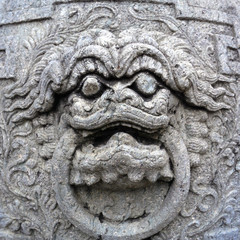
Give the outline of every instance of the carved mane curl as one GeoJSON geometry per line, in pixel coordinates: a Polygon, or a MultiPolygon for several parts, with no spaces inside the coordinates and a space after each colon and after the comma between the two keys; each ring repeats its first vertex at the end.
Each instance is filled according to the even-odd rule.
{"type": "Polygon", "coordinates": [[[222,87],[213,88],[213,84],[230,80],[214,72],[211,68],[207,68],[194,53],[189,45],[185,40],[178,37],[160,32],[147,32],[143,30],[130,30],[122,32],[118,37],[106,30],[96,29],[91,29],[71,36],[71,40],[61,39],[56,34],[55,42],[45,46],[41,43],[33,63],[29,69],[27,75],[12,85],[6,88],[5,99],[5,111],[7,114],[7,122],[17,123],[25,119],[32,119],[39,113],[48,111],[52,108],[56,94],[64,94],[71,91],[76,87],[81,76],[97,70],[96,64],[92,64],[91,68],[85,65],[74,77],[74,69],[78,63],[87,59],[92,59],[100,64],[102,69],[111,76],[119,74],[119,78],[124,75],[137,58],[144,56],[148,56],[154,61],[160,62],[164,68],[167,68],[167,75],[157,69],[143,69],[151,71],[160,77],[165,84],[175,91],[183,94],[187,102],[198,107],[203,107],[210,111],[215,111],[230,107],[218,97],[226,95],[231,96],[233,95],[222,87]],[[114,72],[113,60],[111,49],[116,46],[123,49],[120,64],[124,69],[119,73],[114,72]],[[134,50],[132,56],[127,55],[128,51],[123,52],[126,47],[134,50]]]}

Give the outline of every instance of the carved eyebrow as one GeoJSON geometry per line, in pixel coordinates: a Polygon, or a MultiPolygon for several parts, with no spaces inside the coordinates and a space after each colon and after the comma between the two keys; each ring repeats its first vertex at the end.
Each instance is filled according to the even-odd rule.
{"type": "Polygon", "coordinates": [[[128,66],[137,58],[141,56],[148,56],[153,58],[157,61],[161,62],[161,64],[169,68],[170,69],[171,68],[169,63],[168,62],[168,61],[164,55],[160,50],[153,46],[148,44],[140,43],[131,43],[133,44],[129,44],[124,47],[121,53],[119,62],[120,68],[121,70],[122,68],[121,76],[123,73],[124,75],[127,70],[128,66]]]}
{"type": "Polygon", "coordinates": [[[160,62],[155,60],[154,58],[144,55],[145,56],[141,56],[135,59],[134,60],[131,64],[127,70],[126,75],[128,77],[130,77],[134,75],[139,72],[144,71],[148,71],[155,74],[157,76],[166,79],[168,78],[168,72],[166,68],[160,62]]]}
{"type": "Polygon", "coordinates": [[[113,60],[111,55],[107,48],[97,45],[91,45],[82,48],[75,53],[71,59],[69,65],[70,66],[66,69],[65,74],[66,78],[70,74],[77,63],[78,62],[83,59],[86,58],[94,58],[105,64],[106,69],[110,72],[112,72],[112,69],[114,69],[114,60],[113,60]]]}
{"type": "Polygon", "coordinates": [[[84,58],[77,62],[71,73],[70,77],[66,78],[64,81],[64,87],[61,88],[66,90],[66,89],[70,90],[74,88],[79,84],[79,80],[84,76],[88,74],[94,74],[99,75],[105,78],[109,78],[109,73],[105,66],[102,62],[97,59],[93,58],[84,58]]]}
{"type": "Polygon", "coordinates": [[[179,90],[174,80],[173,73],[171,66],[169,62],[165,56],[160,50],[155,47],[148,44],[140,43],[133,43],[125,46],[122,51],[119,62],[119,69],[118,78],[124,75],[129,76],[133,75],[135,73],[143,70],[147,70],[151,72],[164,79],[165,83],[174,90],[179,90]]]}

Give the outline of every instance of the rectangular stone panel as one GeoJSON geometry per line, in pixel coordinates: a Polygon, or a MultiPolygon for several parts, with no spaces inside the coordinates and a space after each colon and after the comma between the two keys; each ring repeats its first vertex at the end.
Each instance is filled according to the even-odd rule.
{"type": "Polygon", "coordinates": [[[0,3],[0,26],[3,25],[17,23],[30,21],[42,19],[50,18],[52,14],[52,1],[47,2],[43,0],[31,1],[27,0],[23,1],[18,0],[16,1],[7,1],[0,3]]]}

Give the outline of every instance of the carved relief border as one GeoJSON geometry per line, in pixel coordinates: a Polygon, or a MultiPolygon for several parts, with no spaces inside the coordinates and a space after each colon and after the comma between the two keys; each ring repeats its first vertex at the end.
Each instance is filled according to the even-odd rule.
{"type": "Polygon", "coordinates": [[[219,65],[219,69],[221,73],[230,74],[240,74],[240,64],[239,59],[230,61],[230,66],[227,66],[230,59],[227,58],[228,54],[227,53],[229,47],[239,53],[240,53],[240,24],[238,16],[228,14],[224,12],[212,9],[208,9],[194,6],[190,6],[187,1],[175,0],[176,8],[176,16],[178,19],[193,20],[212,22],[218,24],[222,24],[229,25],[233,26],[233,28],[236,38],[236,42],[228,36],[224,35],[220,35],[216,36],[216,43],[218,51],[217,56],[218,54],[219,65]]]}
{"type": "Polygon", "coordinates": [[[14,56],[12,56],[11,51],[12,44],[14,39],[11,37],[5,38],[7,39],[0,38],[0,80],[3,79],[15,78],[15,70],[16,66],[12,64],[11,65],[12,59],[14,56]]]}
{"type": "MultiPolygon", "coordinates": [[[[145,0],[140,2],[147,2],[163,4],[174,4],[176,11],[176,18],[180,20],[195,20],[215,23],[220,24],[228,25],[232,26],[236,37],[236,41],[232,40],[226,35],[220,35],[216,36],[216,47],[218,50],[217,54],[219,62],[219,69],[221,73],[226,74],[240,74],[240,59],[227,59],[228,53],[229,48],[238,53],[238,57],[240,53],[240,22],[238,16],[226,13],[227,12],[220,11],[213,9],[208,9],[188,4],[190,2],[186,0],[155,0],[149,1],[145,0]]],[[[53,2],[56,4],[80,2],[82,1],[76,0],[57,0],[53,2]]],[[[122,2],[121,0],[117,2],[122,2]]],[[[136,0],[132,2],[137,2],[136,0]]]]}
{"type": "MultiPolygon", "coordinates": [[[[232,60],[228,65],[229,59],[227,55],[229,56],[228,52],[229,50],[236,54],[237,48],[237,43],[235,42],[233,37],[231,37],[224,35],[216,35],[216,46],[217,44],[219,62],[220,62],[219,66],[221,73],[228,74],[238,74],[240,73],[234,70],[238,68],[239,68],[239,63],[237,58],[232,58],[233,62],[232,60]]],[[[235,30],[237,25],[230,20],[226,18],[226,20],[224,17],[226,15],[224,12],[220,12],[215,10],[209,10],[210,13],[216,13],[217,12],[222,14],[219,18],[220,19],[215,20],[217,19],[200,18],[202,17],[197,14],[197,7],[194,7],[190,6],[186,3],[182,4],[182,2],[169,1],[165,0],[167,1],[151,1],[153,2],[157,2],[173,4],[174,3],[176,4],[177,16],[178,19],[187,20],[197,20],[216,23],[218,24],[219,23],[228,25],[235,26],[235,30]],[[192,14],[187,13],[187,11],[186,10],[185,15],[181,13],[181,17],[179,14],[178,16],[178,10],[182,8],[181,7],[184,9],[189,8],[193,9],[192,10],[192,14]],[[222,22],[223,19],[225,19],[224,21],[222,22]]],[[[9,51],[5,45],[6,44],[2,44],[3,48],[2,49],[4,62],[6,61],[8,54],[5,54],[9,51]]],[[[5,73],[3,74],[2,75],[5,76],[11,77],[14,75],[6,75],[6,73],[5,73]]],[[[71,2],[69,1],[58,1],[59,3],[62,2],[71,2]]],[[[211,18],[211,14],[207,15],[211,18]]],[[[6,63],[5,68],[2,69],[6,69],[7,64],[6,63]]],[[[10,69],[13,69],[12,65],[10,69]]]]}

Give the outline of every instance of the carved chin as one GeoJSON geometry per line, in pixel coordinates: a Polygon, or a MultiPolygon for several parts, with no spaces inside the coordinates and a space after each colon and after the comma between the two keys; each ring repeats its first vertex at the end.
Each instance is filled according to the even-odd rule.
{"type": "Polygon", "coordinates": [[[103,239],[139,239],[143,237],[148,237],[158,232],[169,224],[178,214],[188,194],[190,178],[190,169],[187,151],[183,141],[177,131],[169,127],[162,135],[161,141],[152,134],[149,141],[146,134],[139,134],[126,128],[121,127],[121,131],[111,129],[94,135],[83,142],[79,143],[79,135],[72,129],[67,130],[60,140],[53,156],[53,165],[52,174],[57,202],[62,210],[73,224],[81,230],[95,237],[102,236],[103,239]],[[138,205],[142,207],[138,211],[138,205]]]}

